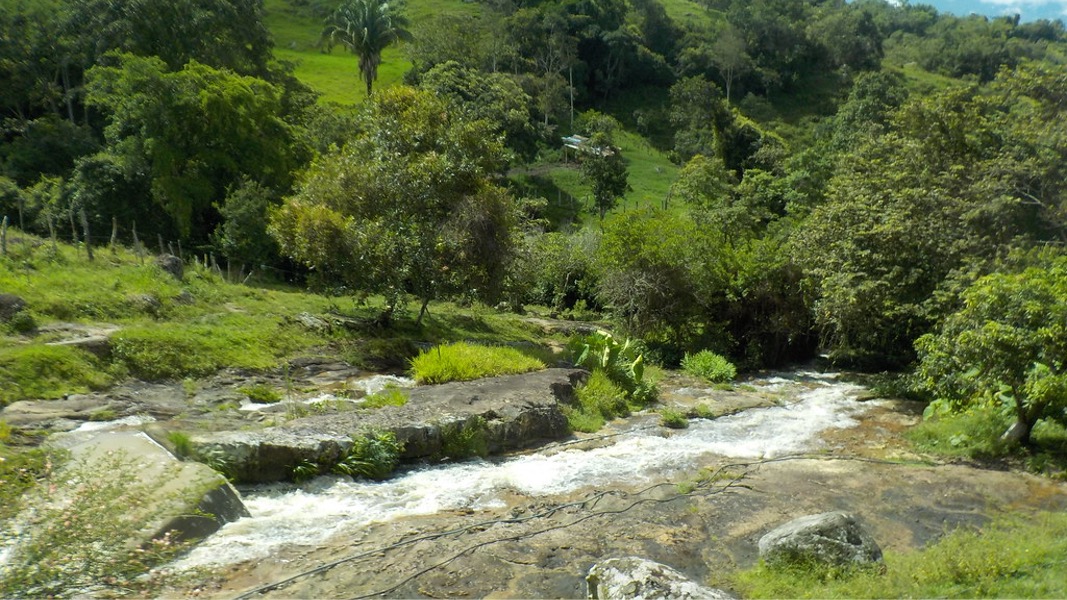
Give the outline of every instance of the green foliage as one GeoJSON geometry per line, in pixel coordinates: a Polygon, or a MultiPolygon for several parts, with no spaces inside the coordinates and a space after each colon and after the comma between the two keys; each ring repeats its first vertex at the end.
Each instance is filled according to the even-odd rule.
{"type": "Polygon", "coordinates": [[[454,381],[465,381],[502,375],[523,373],[543,369],[546,365],[540,360],[530,356],[515,348],[500,346],[487,346],[457,342],[421,351],[411,362],[412,377],[420,384],[436,384],[454,381]]]}
{"type": "Polygon", "coordinates": [[[682,369],[689,374],[706,380],[713,383],[723,383],[731,381],[737,376],[736,367],[724,357],[708,350],[703,350],[695,354],[686,354],[681,363],[682,369]]]}
{"type": "Polygon", "coordinates": [[[665,427],[672,429],[686,429],[689,425],[689,421],[687,416],[684,412],[670,407],[665,407],[659,410],[660,420],[660,424],[665,427]]]}
{"type": "Polygon", "coordinates": [[[354,436],[352,445],[341,459],[333,468],[333,472],[354,477],[363,477],[376,480],[385,479],[391,475],[399,462],[400,455],[403,450],[403,444],[399,442],[393,432],[385,431],[370,431],[363,434],[354,436]]]}
{"type": "Polygon", "coordinates": [[[632,189],[628,182],[628,171],[619,148],[612,145],[610,139],[606,134],[598,132],[591,137],[588,142],[594,153],[582,157],[581,170],[584,177],[589,181],[592,191],[594,202],[602,221],[608,212],[616,206],[619,198],[632,189]]]}
{"type": "Polygon", "coordinates": [[[406,404],[408,400],[407,396],[401,388],[388,387],[382,391],[364,397],[360,405],[363,408],[373,409],[388,406],[402,406],[406,404]]]}
{"type": "Polygon", "coordinates": [[[442,444],[441,453],[442,457],[454,460],[460,460],[472,457],[484,457],[488,455],[488,433],[486,420],[481,415],[462,421],[457,421],[442,425],[440,431],[442,444]]]}
{"type": "Polygon", "coordinates": [[[167,434],[167,439],[175,456],[181,459],[189,458],[193,456],[194,452],[190,437],[187,433],[179,431],[172,431],[167,434]]]}
{"type": "Polygon", "coordinates": [[[916,373],[919,387],[936,398],[945,411],[965,411],[974,407],[1002,407],[1003,411],[1014,415],[1019,428],[1017,441],[1029,443],[1030,431],[1039,419],[1051,419],[1067,425],[1067,303],[1067,254],[1048,250],[1024,258],[1031,265],[1021,271],[992,274],[979,279],[962,293],[962,308],[947,318],[938,333],[925,335],[915,343],[921,359],[916,373]]]}
{"type": "Polygon", "coordinates": [[[610,376],[602,369],[595,367],[589,379],[575,390],[577,405],[564,407],[564,412],[573,431],[592,433],[597,431],[605,424],[606,420],[629,415],[626,391],[614,382],[610,376]]]}
{"type": "MultiPolygon", "coordinates": [[[[19,514],[42,482],[49,478],[58,461],[62,460],[62,454],[40,449],[13,449],[6,446],[6,435],[0,435],[0,480],[4,483],[0,488],[0,522],[5,522],[19,514]]],[[[6,423],[0,422],[0,428],[10,434],[10,428],[6,423]]]]}
{"type": "Polygon", "coordinates": [[[270,403],[275,403],[281,401],[283,397],[281,392],[268,384],[252,384],[250,385],[242,386],[237,389],[238,392],[245,395],[252,402],[265,404],[270,403]]]}
{"type": "Polygon", "coordinates": [[[157,523],[161,515],[143,507],[157,506],[161,498],[157,482],[140,479],[135,461],[128,456],[114,455],[93,463],[76,464],[68,469],[44,468],[44,481],[27,490],[35,508],[34,525],[20,540],[0,579],[0,595],[7,597],[65,597],[79,595],[89,588],[116,594],[154,595],[161,583],[162,574],[146,576],[151,568],[171,560],[187,546],[168,532],[142,547],[131,546],[130,539],[138,532],[157,523]],[[51,501],[54,488],[62,489],[63,502],[51,501]],[[102,469],[112,474],[106,477],[96,476],[102,469]]]}
{"type": "Polygon", "coordinates": [[[595,372],[599,370],[615,385],[622,389],[625,400],[640,408],[656,399],[658,392],[655,382],[646,376],[645,360],[641,344],[637,341],[629,339],[622,342],[606,331],[598,331],[585,336],[577,336],[568,341],[567,351],[571,361],[576,365],[595,372]]]}
{"type": "Polygon", "coordinates": [[[410,39],[410,34],[406,29],[409,21],[396,10],[397,5],[383,0],[347,0],[337,7],[327,21],[327,25],[321,34],[326,51],[330,52],[335,45],[341,45],[358,57],[358,67],[366,87],[367,96],[371,95],[373,82],[377,79],[378,68],[382,61],[382,52],[387,46],[402,40],[410,39]]]}
{"type": "Polygon", "coordinates": [[[362,293],[383,293],[390,301],[382,320],[387,323],[408,291],[423,301],[419,323],[430,300],[451,292],[489,299],[499,294],[512,242],[512,231],[517,216],[512,198],[488,179],[502,167],[503,148],[485,122],[468,122],[450,115],[442,100],[410,88],[395,88],[378,93],[363,118],[364,134],[339,150],[321,157],[305,174],[296,191],[272,217],[271,230],[285,253],[332,281],[341,282],[362,293]]]}
{"type": "Polygon", "coordinates": [[[301,483],[309,480],[320,474],[321,468],[319,464],[308,459],[305,459],[293,467],[291,475],[293,481],[297,483],[301,483]]]}
{"type": "Polygon", "coordinates": [[[22,399],[56,399],[71,393],[82,393],[103,388],[113,382],[113,376],[102,368],[98,360],[88,352],[68,346],[54,346],[37,343],[0,348],[0,380],[5,382],[0,391],[0,406],[22,399]]]}
{"type": "Polygon", "coordinates": [[[281,119],[282,91],[268,82],[223,71],[192,61],[179,70],[169,71],[160,59],[121,55],[117,57],[118,66],[96,66],[87,73],[87,103],[109,115],[105,135],[109,145],[105,152],[127,166],[128,173],[148,173],[152,198],[168,214],[184,237],[216,220],[214,207],[223,203],[228,189],[248,177],[274,188],[286,187],[302,152],[287,124],[281,119]]]}
{"type": "Polygon", "coordinates": [[[788,569],[772,569],[762,566],[737,574],[734,579],[737,590],[746,598],[826,598],[985,597],[1059,597],[1067,593],[1067,583],[1062,576],[1062,558],[1067,551],[1067,514],[1045,512],[1023,517],[1002,517],[978,530],[962,528],[952,532],[924,549],[905,553],[885,552],[886,573],[871,569],[835,572],[828,575],[824,570],[804,568],[788,569]]]}

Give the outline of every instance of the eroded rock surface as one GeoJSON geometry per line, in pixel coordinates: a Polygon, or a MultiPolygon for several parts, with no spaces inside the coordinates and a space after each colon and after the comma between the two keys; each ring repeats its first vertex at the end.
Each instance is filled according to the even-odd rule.
{"type": "Polygon", "coordinates": [[[587,376],[585,371],[574,369],[548,369],[537,372],[409,389],[407,405],[295,418],[278,426],[255,431],[235,431],[195,434],[191,439],[197,454],[221,457],[234,477],[243,482],[271,482],[289,478],[294,467],[305,460],[324,465],[334,464],[351,445],[351,437],[371,430],[392,431],[404,445],[402,458],[410,460],[442,456],[445,440],[442,432],[449,427],[483,425],[489,453],[523,448],[545,440],[557,439],[568,434],[567,422],[562,410],[563,404],[573,401],[574,387],[587,376]]]}

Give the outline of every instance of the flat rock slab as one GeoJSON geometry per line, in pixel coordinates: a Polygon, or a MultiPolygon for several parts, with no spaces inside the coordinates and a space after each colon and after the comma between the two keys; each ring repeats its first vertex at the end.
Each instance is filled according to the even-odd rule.
{"type": "Polygon", "coordinates": [[[272,482],[290,478],[295,466],[305,461],[327,466],[336,463],[351,445],[352,436],[375,430],[391,431],[404,444],[403,459],[410,460],[440,456],[444,445],[442,428],[484,422],[488,452],[496,453],[530,446],[542,441],[560,438],[570,434],[562,406],[574,400],[574,387],[588,376],[585,370],[553,368],[531,373],[407,389],[408,401],[405,405],[298,418],[278,426],[256,431],[233,431],[193,435],[191,441],[199,454],[222,457],[231,475],[241,482],[272,482]]]}

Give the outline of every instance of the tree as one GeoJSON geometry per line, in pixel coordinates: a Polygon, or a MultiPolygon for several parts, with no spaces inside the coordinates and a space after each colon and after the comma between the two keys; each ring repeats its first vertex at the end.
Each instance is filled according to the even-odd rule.
{"type": "Polygon", "coordinates": [[[598,132],[591,137],[587,143],[591,152],[582,158],[581,172],[591,184],[595,205],[602,221],[608,211],[615,207],[619,198],[632,189],[628,182],[628,170],[619,149],[611,144],[610,136],[598,132]]]}
{"type": "Polygon", "coordinates": [[[330,282],[343,285],[356,294],[384,294],[388,304],[380,319],[387,324],[409,293],[421,301],[420,323],[430,301],[447,294],[462,294],[491,300],[499,293],[511,250],[517,212],[509,194],[490,180],[503,172],[503,145],[485,121],[466,121],[449,112],[444,101],[429,93],[398,86],[378,93],[364,115],[361,135],[342,148],[323,155],[306,171],[292,195],[272,214],[270,230],[284,252],[330,282]]]}
{"type": "Polygon", "coordinates": [[[348,0],[339,6],[328,19],[321,37],[328,53],[334,45],[341,45],[357,56],[359,70],[366,85],[366,92],[369,97],[372,92],[372,86],[377,77],[378,68],[382,61],[382,53],[384,49],[395,42],[410,39],[407,19],[385,0],[348,0]]]}
{"type": "Polygon", "coordinates": [[[1019,271],[992,274],[979,279],[963,293],[961,308],[946,319],[939,331],[922,337],[915,343],[920,359],[917,375],[920,387],[938,399],[935,409],[962,412],[987,403],[1004,409],[1013,416],[1014,423],[1004,436],[1011,441],[1029,444],[1034,424],[1044,418],[1067,424],[1067,301],[1067,256],[1061,251],[1044,250],[1022,258],[1031,265],[1019,271]]]}
{"type": "Polygon", "coordinates": [[[262,80],[208,67],[193,61],[179,71],[169,71],[160,59],[125,55],[117,55],[118,66],[97,66],[88,72],[87,102],[107,114],[108,124],[104,132],[108,145],[104,152],[118,158],[114,162],[125,166],[132,180],[147,172],[153,200],[171,217],[183,237],[194,236],[204,242],[220,220],[214,205],[222,203],[228,189],[247,176],[274,189],[285,189],[290,183],[291,173],[302,157],[303,149],[281,117],[281,90],[262,80]]]}

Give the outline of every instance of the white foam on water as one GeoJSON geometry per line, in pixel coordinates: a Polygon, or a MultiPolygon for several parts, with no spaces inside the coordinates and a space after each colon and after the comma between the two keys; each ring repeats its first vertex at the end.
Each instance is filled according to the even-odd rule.
{"type": "Polygon", "coordinates": [[[117,430],[129,427],[137,427],[155,421],[155,418],[147,415],[134,415],[110,421],[86,421],[70,433],[74,433],[95,432],[117,430]]]}
{"type": "Polygon", "coordinates": [[[268,556],[279,546],[319,544],[350,527],[463,508],[475,509],[506,506],[502,495],[511,490],[534,497],[572,492],[593,486],[629,485],[695,467],[698,459],[712,454],[743,459],[768,458],[812,450],[821,431],[831,428],[846,428],[856,424],[854,416],[864,409],[853,397],[859,386],[818,382],[818,387],[799,393],[795,402],[787,405],[747,411],[713,420],[695,420],[687,429],[665,438],[647,431],[636,431],[620,436],[615,444],[589,450],[571,449],[549,455],[533,454],[496,461],[480,461],[427,468],[408,472],[384,482],[370,483],[324,477],[301,489],[274,487],[248,494],[244,500],[252,516],[226,525],[178,563],[177,568],[229,564],[268,556]]]}
{"type": "Polygon", "coordinates": [[[350,381],[348,385],[353,388],[363,390],[367,395],[379,393],[388,387],[410,388],[415,386],[416,382],[410,378],[392,375],[375,375],[365,379],[350,381]]]}

